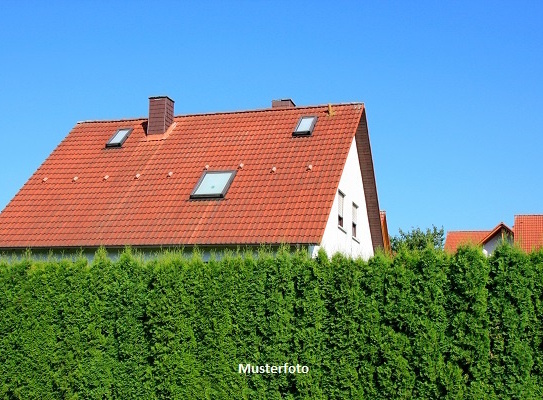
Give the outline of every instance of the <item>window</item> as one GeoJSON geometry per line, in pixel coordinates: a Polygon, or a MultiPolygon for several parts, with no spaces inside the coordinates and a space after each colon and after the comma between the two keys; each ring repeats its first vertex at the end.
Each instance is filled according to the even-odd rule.
{"type": "Polygon", "coordinates": [[[195,199],[216,198],[223,198],[234,178],[236,171],[205,171],[201,178],[199,180],[189,198],[195,199]]]}
{"type": "Polygon", "coordinates": [[[304,116],[302,117],[301,117],[295,130],[293,133],[293,136],[307,136],[311,135],[317,120],[317,116],[304,116]]]}
{"type": "Polygon", "coordinates": [[[357,230],[356,232],[357,224],[357,214],[358,206],[354,203],[352,203],[352,237],[355,238],[357,237],[357,230]]]}
{"type": "Polygon", "coordinates": [[[106,144],[106,147],[121,147],[124,142],[132,131],[132,128],[120,128],[122,129],[118,129],[115,133],[109,140],[106,144]]]}
{"type": "Polygon", "coordinates": [[[342,227],[343,229],[343,213],[344,199],[345,195],[340,191],[338,191],[338,226],[342,227]]]}

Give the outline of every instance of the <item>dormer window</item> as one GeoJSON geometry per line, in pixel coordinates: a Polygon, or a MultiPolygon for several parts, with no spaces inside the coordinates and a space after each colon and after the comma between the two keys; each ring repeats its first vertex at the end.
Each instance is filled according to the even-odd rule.
{"type": "Polygon", "coordinates": [[[134,129],[130,128],[121,128],[116,131],[106,144],[106,147],[121,147],[124,142],[132,131],[134,129]]]}
{"type": "Polygon", "coordinates": [[[317,116],[304,116],[300,118],[300,119],[293,134],[293,136],[310,136],[312,133],[317,120],[317,116]]]}
{"type": "Polygon", "coordinates": [[[199,180],[190,196],[191,199],[213,199],[224,198],[234,178],[236,171],[205,171],[199,180]]]}

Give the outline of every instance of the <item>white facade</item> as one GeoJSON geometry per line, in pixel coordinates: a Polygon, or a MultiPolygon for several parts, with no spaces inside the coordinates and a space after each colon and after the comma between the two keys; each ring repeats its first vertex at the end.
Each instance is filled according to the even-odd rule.
{"type": "MultiPolygon", "coordinates": [[[[324,248],[329,256],[337,252],[340,252],[353,257],[361,257],[367,259],[374,255],[372,242],[369,225],[361,172],[356,144],[354,137],[352,142],[342,174],[338,188],[340,192],[344,194],[343,203],[343,227],[339,226],[338,222],[339,206],[340,202],[338,192],[336,194],[322,240],[320,247],[324,248]],[[353,237],[353,202],[358,208],[356,226],[356,237],[353,237]]],[[[312,255],[315,256],[319,248],[318,246],[313,249],[312,255]]]]}
{"type": "Polygon", "coordinates": [[[491,255],[495,249],[501,241],[502,240],[500,235],[496,235],[487,242],[483,244],[483,254],[487,256],[491,255]]]}
{"type": "Polygon", "coordinates": [[[492,254],[497,246],[501,244],[504,240],[510,242],[508,243],[512,244],[512,241],[509,236],[506,235],[505,239],[502,238],[502,234],[498,233],[494,235],[491,239],[484,243],[483,244],[483,254],[487,256],[493,255],[492,254]]]}

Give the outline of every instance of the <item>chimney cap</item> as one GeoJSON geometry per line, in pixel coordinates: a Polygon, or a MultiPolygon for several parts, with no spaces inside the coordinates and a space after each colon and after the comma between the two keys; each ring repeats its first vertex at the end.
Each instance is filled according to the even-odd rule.
{"type": "Polygon", "coordinates": [[[166,98],[173,102],[176,102],[173,99],[168,96],[164,95],[161,95],[157,96],[151,96],[150,95],[149,100],[156,99],[162,99],[166,98]]]}

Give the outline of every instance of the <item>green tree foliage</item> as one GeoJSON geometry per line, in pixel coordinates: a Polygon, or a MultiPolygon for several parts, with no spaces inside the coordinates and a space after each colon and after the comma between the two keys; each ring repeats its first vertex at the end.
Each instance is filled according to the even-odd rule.
{"type": "Polygon", "coordinates": [[[537,386],[537,377],[533,373],[535,361],[540,341],[536,339],[540,334],[537,330],[538,326],[538,318],[535,312],[534,301],[534,294],[538,292],[534,267],[527,255],[519,250],[508,246],[500,246],[489,260],[490,266],[489,302],[491,368],[492,374],[497,378],[492,381],[495,392],[502,398],[517,399],[542,398],[541,388],[537,386]]]}
{"type": "Polygon", "coordinates": [[[453,257],[431,245],[413,249],[402,245],[393,257],[379,254],[367,261],[335,255],[330,259],[322,250],[314,260],[305,252],[282,248],[275,253],[262,249],[259,254],[228,252],[205,263],[197,252],[189,258],[179,252],[164,252],[147,261],[128,248],[114,261],[101,248],[90,264],[85,258],[38,261],[27,255],[18,259],[0,261],[0,398],[6,399],[254,399],[534,399],[543,398],[543,251],[528,254],[504,244],[487,259],[478,248],[462,247],[453,257]],[[308,374],[239,374],[238,364],[256,365],[305,365],[310,369],[308,374]]]}
{"type": "MultiPolygon", "coordinates": [[[[471,399],[494,398],[493,388],[489,384],[491,377],[490,364],[490,350],[488,304],[489,265],[488,261],[479,248],[464,248],[459,249],[450,262],[448,287],[445,289],[448,294],[446,303],[447,319],[447,336],[449,340],[447,355],[451,369],[458,371],[466,383],[463,389],[464,397],[471,399]]],[[[456,386],[459,382],[454,382],[456,386]]]]}
{"type": "Polygon", "coordinates": [[[436,249],[442,249],[444,244],[444,230],[442,226],[440,229],[432,225],[432,229],[428,228],[424,231],[419,228],[412,228],[412,231],[405,232],[401,229],[399,229],[399,235],[390,238],[392,252],[397,252],[404,248],[408,250],[424,250],[427,246],[436,249]]]}

